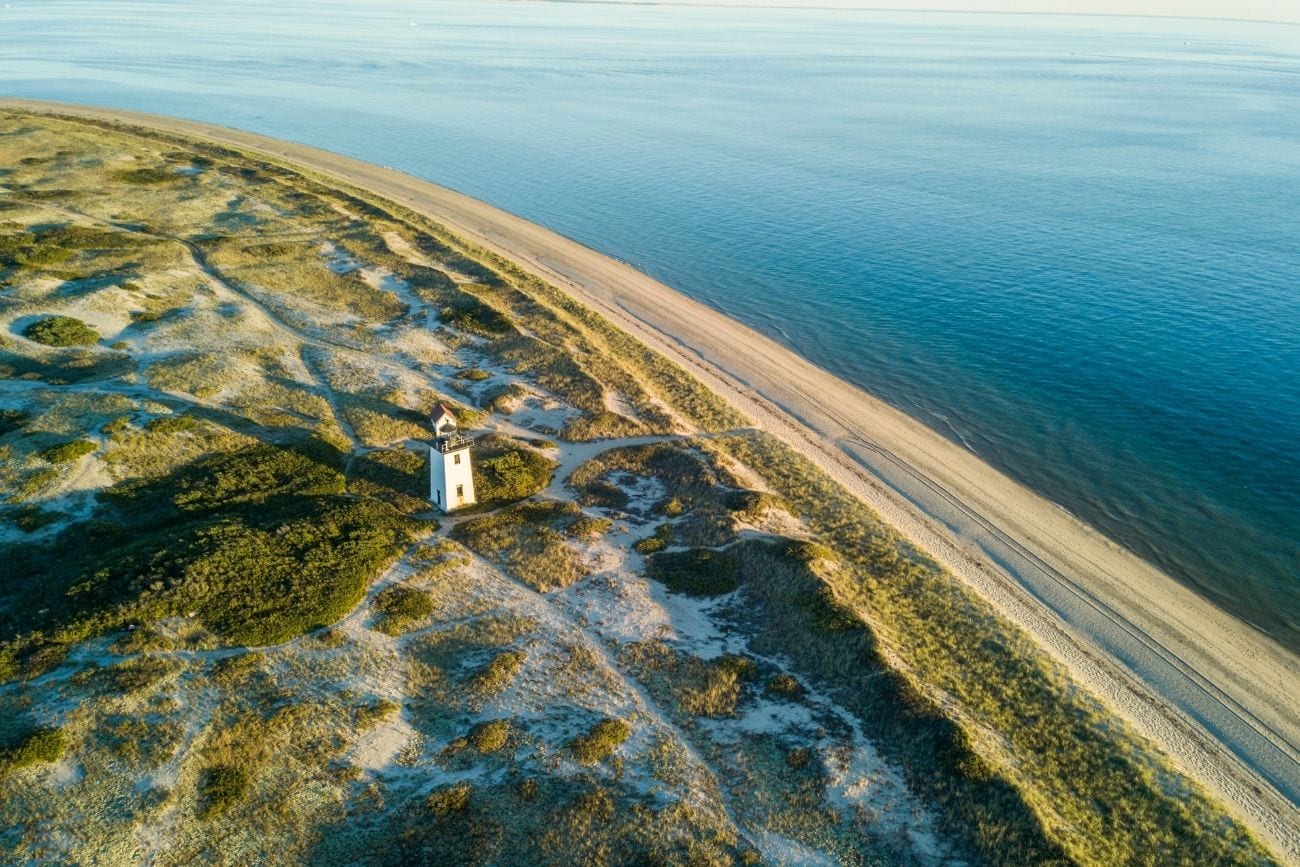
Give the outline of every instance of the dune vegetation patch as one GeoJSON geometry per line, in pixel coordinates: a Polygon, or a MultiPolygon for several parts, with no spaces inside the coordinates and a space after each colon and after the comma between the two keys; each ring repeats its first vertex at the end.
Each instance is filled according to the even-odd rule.
{"type": "Polygon", "coordinates": [[[97,449],[97,445],[92,441],[84,439],[78,439],[48,447],[38,452],[38,457],[49,463],[58,464],[73,462],[84,456],[94,453],[97,449]]]}
{"type": "Polygon", "coordinates": [[[295,448],[260,445],[201,459],[163,478],[124,481],[104,491],[112,518],[68,526],[51,544],[13,546],[0,568],[0,588],[7,603],[0,611],[0,639],[11,642],[10,657],[28,655],[43,643],[65,643],[135,623],[191,613],[222,639],[236,644],[271,644],[334,621],[358,602],[369,579],[405,547],[411,529],[401,515],[380,501],[342,499],[343,481],[329,448],[306,442],[295,448]]]}
{"type": "Polygon", "coordinates": [[[694,548],[685,551],[655,553],[647,559],[647,575],[663,584],[670,591],[698,597],[716,596],[733,591],[739,586],[739,560],[735,555],[726,551],[717,551],[707,548],[694,548]]]}
{"type": "Polygon", "coordinates": [[[10,731],[4,732],[4,742],[0,744],[0,778],[17,770],[40,764],[55,762],[61,758],[66,748],[66,739],[61,729],[48,727],[31,727],[16,732],[10,731]]]}
{"type": "Polygon", "coordinates": [[[483,506],[500,505],[524,499],[540,492],[549,484],[557,466],[556,462],[529,446],[504,436],[492,434],[478,438],[474,447],[476,496],[483,506]]]}
{"type": "Polygon", "coordinates": [[[427,618],[434,612],[435,608],[433,601],[429,594],[410,587],[396,585],[385,589],[376,595],[372,606],[379,617],[375,628],[389,635],[398,635],[427,618]]]}
{"type": "Polygon", "coordinates": [[[460,523],[452,531],[452,537],[477,553],[500,565],[512,575],[537,590],[545,592],[569,586],[585,574],[585,565],[581,552],[572,544],[570,531],[582,517],[581,510],[569,502],[544,500],[520,503],[490,514],[460,523]]]}
{"type": "Polygon", "coordinates": [[[570,746],[577,761],[584,765],[595,765],[613,753],[631,735],[631,727],[626,721],[619,719],[603,719],[596,723],[591,729],[574,739],[570,746]]]}
{"type": "Polygon", "coordinates": [[[70,316],[56,315],[38,319],[24,328],[23,335],[29,339],[48,346],[61,347],[95,345],[101,337],[95,329],[80,320],[70,316]]]}

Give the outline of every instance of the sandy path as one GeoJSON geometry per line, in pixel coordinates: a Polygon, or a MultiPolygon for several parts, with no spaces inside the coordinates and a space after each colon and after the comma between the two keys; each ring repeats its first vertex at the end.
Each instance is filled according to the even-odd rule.
{"type": "Polygon", "coordinates": [[[1030,632],[1073,672],[1141,730],[1165,747],[1185,769],[1219,794],[1237,814],[1295,862],[1300,856],[1300,657],[1219,610],[1142,560],[925,426],[822,370],[775,342],[625,265],[548,230],[463,195],[394,171],[316,149],[212,125],[129,112],[0,98],[0,107],[27,108],[124,121],[207,139],[282,160],[402,203],[557,284],[688,369],[767,429],[818,463],[892,523],[1030,632]]]}

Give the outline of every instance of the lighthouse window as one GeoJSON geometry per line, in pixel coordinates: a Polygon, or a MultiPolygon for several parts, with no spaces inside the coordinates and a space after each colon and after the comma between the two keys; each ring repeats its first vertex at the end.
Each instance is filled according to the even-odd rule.
{"type": "Polygon", "coordinates": [[[453,463],[459,465],[461,462],[461,455],[458,453],[454,455],[453,463]]]}
{"type": "Polygon", "coordinates": [[[456,494],[458,498],[463,498],[463,485],[457,485],[456,490],[456,494]]]}

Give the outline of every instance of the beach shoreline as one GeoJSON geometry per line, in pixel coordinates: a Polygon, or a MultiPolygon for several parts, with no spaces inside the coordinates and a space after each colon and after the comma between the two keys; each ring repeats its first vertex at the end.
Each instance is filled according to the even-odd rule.
{"type": "Polygon", "coordinates": [[[1197,779],[1288,858],[1300,862],[1300,657],[1230,615],[923,424],[816,366],[765,336],[601,253],[480,201],[387,168],[305,146],[208,124],[117,110],[0,97],[0,107],[117,121],[215,142],[303,169],[406,206],[563,289],[646,344],[675,361],[769,431],[828,471],[906,537],[986,598],[1197,779]]]}

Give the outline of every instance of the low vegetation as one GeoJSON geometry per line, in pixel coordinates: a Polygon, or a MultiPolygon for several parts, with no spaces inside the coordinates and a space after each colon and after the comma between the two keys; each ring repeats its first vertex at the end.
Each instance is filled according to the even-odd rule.
{"type": "Polygon", "coordinates": [[[759,594],[770,622],[762,648],[782,651],[843,690],[839,693],[879,734],[881,747],[909,770],[909,782],[946,808],[950,832],[993,860],[1032,863],[1068,859],[1091,863],[1139,863],[1152,850],[1178,861],[1254,862],[1261,854],[1243,830],[1214,809],[1205,795],[1180,778],[1090,697],[1071,686],[1063,672],[1045,660],[1041,651],[937,566],[909,555],[907,546],[877,516],[804,459],[768,435],[755,434],[714,441],[715,447],[759,472],[808,524],[827,547],[793,541],[774,548],[750,543],[737,550],[745,582],[759,594]],[[929,697],[932,689],[957,700],[969,715],[958,724],[929,697]],[[902,659],[903,671],[882,658],[882,640],[902,659]],[[993,749],[983,731],[994,732],[1004,746],[993,749]]]}
{"type": "Polygon", "coordinates": [[[624,720],[607,718],[598,722],[587,732],[574,739],[570,744],[575,758],[581,765],[596,765],[614,752],[631,734],[631,726],[624,720]]]}
{"type": "Polygon", "coordinates": [[[221,765],[209,768],[204,771],[200,785],[200,795],[202,803],[199,814],[204,818],[212,818],[220,815],[244,799],[248,792],[250,783],[247,772],[241,768],[221,765]]]}
{"type": "Polygon", "coordinates": [[[99,334],[91,327],[79,319],[67,316],[57,315],[44,317],[29,324],[23,331],[24,336],[36,342],[55,347],[64,347],[94,345],[99,341],[99,334]]]}
{"type": "Polygon", "coordinates": [[[544,500],[520,503],[491,514],[465,521],[453,528],[451,536],[471,549],[505,568],[509,573],[538,590],[545,592],[569,586],[582,577],[586,568],[581,554],[569,540],[572,529],[582,518],[582,512],[571,503],[544,500]]]}
{"type": "Polygon", "coordinates": [[[17,770],[40,764],[58,761],[62,756],[66,747],[66,738],[59,728],[39,727],[5,735],[5,743],[0,744],[0,778],[17,770]]]}
{"type": "Polygon", "coordinates": [[[527,653],[517,650],[508,650],[496,655],[474,675],[471,681],[471,691],[480,698],[492,695],[505,689],[526,661],[527,653]]]}
{"type": "Polygon", "coordinates": [[[373,607],[379,616],[376,628],[389,635],[396,635],[406,631],[414,624],[422,621],[434,612],[434,604],[429,594],[410,587],[396,585],[385,589],[375,596],[373,607]]]}
{"type": "Polygon", "coordinates": [[[556,463],[532,448],[500,435],[486,435],[477,440],[474,449],[475,490],[479,502],[485,506],[502,505],[524,499],[540,492],[548,485],[556,467],[556,463]]]}
{"type": "Polygon", "coordinates": [[[96,444],[90,440],[80,439],[54,445],[42,450],[37,454],[40,458],[50,463],[59,464],[73,462],[84,456],[94,453],[97,449],[96,444]]]}
{"type": "Polygon", "coordinates": [[[217,635],[235,644],[272,644],[332,622],[356,605],[370,579],[405,547],[412,529],[398,513],[379,501],[340,498],[344,483],[328,447],[307,441],[293,448],[260,445],[199,460],[167,477],[123,482],[104,492],[114,517],[70,526],[51,544],[12,547],[0,568],[0,590],[10,603],[0,610],[0,640],[11,641],[10,654],[28,658],[43,644],[63,644],[136,623],[190,612],[217,635]],[[44,582],[31,582],[31,575],[46,575],[44,582]]]}
{"type": "Polygon", "coordinates": [[[511,734],[511,726],[508,720],[496,719],[477,724],[468,737],[469,744],[480,753],[491,753],[499,751],[505,747],[511,734]]]}
{"type": "Polygon", "coordinates": [[[735,555],[726,551],[717,551],[706,548],[696,548],[678,552],[662,552],[649,557],[647,561],[647,575],[663,584],[670,591],[698,597],[714,596],[734,591],[739,585],[739,561],[735,555]]]}

